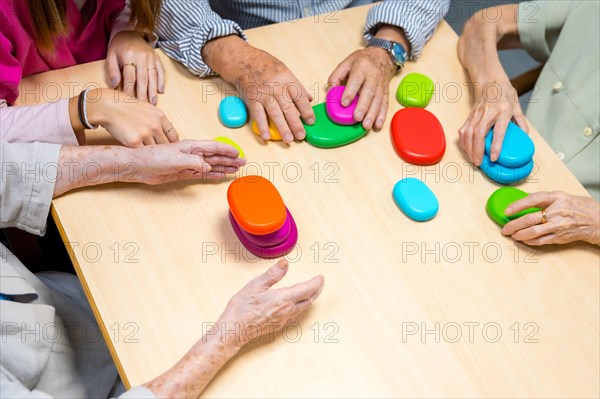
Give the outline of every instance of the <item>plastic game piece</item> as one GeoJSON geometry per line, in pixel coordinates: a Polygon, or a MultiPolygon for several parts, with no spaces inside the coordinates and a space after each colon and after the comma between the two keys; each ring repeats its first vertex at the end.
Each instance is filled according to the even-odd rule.
{"type": "Polygon", "coordinates": [[[278,245],[285,241],[289,237],[293,220],[290,212],[286,208],[286,219],[283,226],[275,232],[269,234],[263,235],[257,235],[246,232],[242,228],[241,233],[245,238],[253,244],[258,246],[267,247],[278,245]]]}
{"type": "MultiPolygon", "coordinates": [[[[535,150],[534,144],[529,135],[522,130],[519,126],[512,122],[509,123],[502,145],[501,151],[498,160],[495,162],[504,166],[514,168],[520,167],[526,165],[532,160],[535,150]]],[[[485,152],[489,157],[493,138],[493,127],[487,134],[485,142],[485,152]]]]}
{"type": "Polygon", "coordinates": [[[397,101],[405,107],[425,108],[429,103],[434,93],[434,82],[428,77],[419,73],[411,73],[406,75],[400,83],[396,95],[397,101]]]}
{"type": "Polygon", "coordinates": [[[304,124],[306,132],[306,141],[317,147],[328,148],[332,148],[346,145],[358,140],[366,134],[367,130],[359,123],[348,126],[339,125],[333,122],[328,116],[325,103],[320,103],[312,107],[315,113],[316,121],[314,125],[310,125],[304,124]]]}
{"type": "Polygon", "coordinates": [[[532,171],[534,164],[533,160],[523,166],[516,168],[510,168],[497,163],[491,162],[488,155],[484,154],[482,162],[480,166],[481,170],[491,179],[501,184],[511,184],[522,180],[528,177],[532,171]]]}
{"type": "Polygon", "coordinates": [[[270,259],[283,256],[291,251],[296,245],[298,238],[297,226],[292,218],[290,220],[290,233],[286,240],[279,244],[278,245],[265,247],[253,244],[243,233],[243,231],[236,221],[231,212],[229,215],[233,229],[241,243],[254,255],[263,258],[268,258],[270,259]]]}
{"type": "Polygon", "coordinates": [[[393,144],[400,157],[406,161],[418,165],[429,165],[434,164],[440,161],[445,153],[446,143],[443,127],[437,118],[430,112],[426,110],[418,108],[405,108],[397,111],[391,122],[391,128],[393,144]]]}
{"type": "Polygon", "coordinates": [[[507,216],[505,213],[506,208],[513,203],[528,196],[529,194],[519,189],[512,187],[502,187],[494,192],[489,198],[486,204],[486,210],[489,216],[502,227],[510,221],[521,217],[527,214],[540,211],[540,209],[534,207],[523,210],[513,215],[507,216]]]}
{"type": "Polygon", "coordinates": [[[439,209],[439,203],[435,195],[427,185],[419,179],[413,178],[405,178],[396,183],[393,190],[393,198],[401,210],[410,218],[420,222],[432,219],[437,213],[439,209]]]}
{"type": "Polygon", "coordinates": [[[332,121],[338,124],[347,126],[356,124],[357,122],[353,117],[358,101],[358,96],[356,96],[350,105],[346,107],[343,106],[341,102],[344,91],[346,87],[344,86],[334,86],[328,92],[326,98],[326,110],[329,117],[332,121]]]}
{"type": "Polygon", "coordinates": [[[221,101],[219,107],[219,117],[222,124],[230,128],[238,128],[243,126],[248,121],[248,113],[245,105],[242,99],[236,96],[228,96],[221,101]]]}
{"type": "Polygon", "coordinates": [[[239,155],[240,159],[245,157],[244,151],[242,149],[236,142],[229,138],[224,136],[220,136],[213,139],[215,141],[230,145],[235,148],[239,151],[239,155]]]}
{"type": "MultiPolygon", "coordinates": [[[[277,128],[270,118],[268,118],[268,119],[270,138],[271,141],[282,141],[283,139],[277,128]]],[[[254,133],[255,134],[260,137],[261,136],[256,121],[252,121],[251,128],[254,133]]]]}
{"type": "Polygon", "coordinates": [[[260,176],[251,175],[236,179],[230,185],[227,193],[227,197],[231,213],[241,228],[252,234],[259,235],[263,235],[273,233],[279,229],[284,225],[286,217],[286,207],[279,193],[273,184],[268,180],[260,176]]]}

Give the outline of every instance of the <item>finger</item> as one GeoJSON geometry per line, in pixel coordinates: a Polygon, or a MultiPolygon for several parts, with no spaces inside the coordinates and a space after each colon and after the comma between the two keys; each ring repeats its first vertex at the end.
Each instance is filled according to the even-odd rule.
{"type": "Polygon", "coordinates": [[[233,166],[216,165],[212,167],[211,172],[221,173],[232,174],[236,173],[239,169],[239,167],[233,166]]]}
{"type": "Polygon", "coordinates": [[[142,144],[145,146],[157,145],[153,137],[151,136],[148,137],[144,137],[142,141],[142,144]]]}
{"type": "Polygon", "coordinates": [[[110,53],[107,57],[107,70],[109,85],[110,89],[116,89],[121,81],[121,75],[116,54],[117,53],[110,53]]]}
{"type": "Polygon", "coordinates": [[[283,139],[284,143],[289,143],[293,140],[293,136],[291,130],[280,106],[278,101],[270,102],[266,104],[263,104],[268,115],[268,116],[276,127],[283,139]]]}
{"type": "Polygon", "coordinates": [[[347,78],[351,70],[352,63],[345,60],[337,66],[328,79],[328,84],[332,86],[337,86],[341,85],[343,81],[347,78]]]}
{"type": "Polygon", "coordinates": [[[372,102],[376,95],[377,91],[377,86],[376,82],[372,79],[367,79],[363,84],[360,90],[360,93],[357,104],[354,114],[354,119],[358,122],[362,122],[370,108],[372,102]]]}
{"type": "MultiPolygon", "coordinates": [[[[371,101],[368,111],[365,116],[363,122],[363,127],[368,130],[372,128],[375,121],[380,111],[383,101],[384,90],[380,85],[376,89],[375,95],[371,101]]],[[[362,90],[361,92],[360,98],[362,101],[362,90]]]]}
{"type": "Polygon", "coordinates": [[[547,222],[549,223],[535,225],[522,230],[520,230],[511,235],[514,240],[521,241],[529,241],[548,234],[555,233],[556,227],[553,223],[547,222]]]}
{"type": "Polygon", "coordinates": [[[178,170],[193,170],[200,173],[210,173],[213,169],[212,165],[208,164],[201,156],[190,154],[182,154],[182,156],[177,158],[173,166],[178,170]]]}
{"type": "Polygon", "coordinates": [[[137,65],[136,72],[137,76],[136,77],[136,90],[137,98],[142,101],[148,101],[148,66],[147,62],[143,62],[139,59],[136,65],[137,65]]]}
{"type": "Polygon", "coordinates": [[[158,81],[157,71],[155,67],[151,67],[148,71],[148,98],[150,103],[156,106],[157,105],[158,81]]]}
{"type": "Polygon", "coordinates": [[[288,270],[289,264],[287,260],[281,259],[264,273],[252,280],[249,284],[260,289],[264,290],[268,289],[280,281],[286,274],[288,270]]]}
{"type": "Polygon", "coordinates": [[[498,158],[502,148],[502,144],[510,121],[510,117],[506,116],[501,116],[496,122],[494,127],[493,134],[492,144],[490,150],[490,159],[492,162],[496,162],[498,158]]]}
{"type": "Polygon", "coordinates": [[[475,127],[473,132],[471,148],[472,148],[472,160],[475,164],[480,165],[483,159],[484,152],[485,148],[485,139],[489,131],[495,122],[495,114],[491,111],[487,111],[479,122],[475,127]]]}
{"type": "Polygon", "coordinates": [[[179,136],[177,131],[172,123],[168,120],[166,116],[164,116],[161,120],[162,131],[163,131],[166,138],[168,142],[173,143],[179,141],[179,136]]]}
{"type": "Polygon", "coordinates": [[[516,201],[506,208],[505,213],[507,215],[511,215],[532,207],[545,208],[551,205],[555,198],[555,196],[553,193],[545,192],[537,192],[531,194],[524,198],[516,201]]]}
{"type": "Polygon", "coordinates": [[[156,66],[155,64],[157,75],[157,81],[158,91],[160,94],[164,94],[165,90],[165,72],[163,64],[160,58],[157,55],[156,60],[156,66]]]}
{"type": "Polygon", "coordinates": [[[313,297],[320,292],[323,286],[324,282],[324,278],[321,276],[316,276],[310,280],[300,283],[294,285],[290,287],[280,289],[279,293],[287,300],[291,301],[295,303],[305,301],[313,297]]]}
{"type": "Polygon", "coordinates": [[[375,123],[375,130],[378,131],[382,129],[383,129],[387,115],[389,107],[389,93],[388,91],[384,89],[384,94],[383,92],[381,107],[375,123]]]}
{"type": "MultiPolygon", "coordinates": [[[[514,115],[513,118],[517,125],[526,132],[529,133],[529,129],[527,121],[525,117],[522,112],[521,110],[520,113],[514,115]]],[[[520,111],[520,106],[519,109],[520,111]]]]}
{"type": "Polygon", "coordinates": [[[130,61],[129,63],[125,63],[122,69],[123,79],[123,92],[129,96],[133,96],[135,88],[136,74],[136,68],[130,61]]]}
{"type": "Polygon", "coordinates": [[[226,156],[231,158],[235,158],[239,157],[239,151],[234,147],[228,144],[223,143],[212,140],[203,141],[193,140],[186,140],[181,144],[184,146],[183,150],[192,153],[198,154],[207,157],[218,155],[226,156]]]}
{"type": "Polygon", "coordinates": [[[559,236],[556,234],[552,233],[533,239],[534,240],[522,241],[526,244],[532,246],[539,246],[543,245],[556,244],[565,243],[563,239],[562,241],[559,236]]]}
{"type": "Polygon", "coordinates": [[[536,225],[540,224],[542,220],[542,212],[534,212],[513,220],[508,223],[503,227],[501,231],[503,235],[507,236],[511,236],[518,231],[523,230],[536,225]]]}
{"type": "MultiPolygon", "coordinates": [[[[281,101],[285,101],[279,104],[283,113],[288,126],[294,137],[290,141],[292,141],[295,137],[298,140],[303,140],[306,135],[305,131],[304,126],[301,121],[297,108],[288,100],[282,97],[281,101]]],[[[284,141],[286,141],[284,136],[284,141]]]]}
{"type": "Polygon", "coordinates": [[[256,123],[261,138],[266,141],[270,140],[270,135],[269,124],[265,110],[261,103],[257,101],[250,103],[249,108],[252,118],[256,123]]]}
{"type": "Polygon", "coordinates": [[[206,162],[214,166],[218,165],[227,166],[236,166],[240,164],[240,161],[244,161],[242,159],[218,155],[213,155],[215,156],[205,156],[204,158],[206,162]]]}
{"type": "MultiPolygon", "coordinates": [[[[294,97],[291,97],[294,104],[300,113],[301,118],[308,124],[312,125],[316,122],[316,118],[313,109],[310,104],[310,99],[311,97],[307,91],[302,86],[302,92],[294,97]]],[[[292,93],[289,94],[292,95],[292,93]]]]}
{"type": "Polygon", "coordinates": [[[157,144],[166,144],[170,143],[170,141],[162,130],[157,130],[154,134],[154,136],[153,136],[156,143],[157,144]]]}
{"type": "Polygon", "coordinates": [[[363,72],[354,70],[350,74],[344,92],[342,96],[342,105],[346,107],[350,105],[358,93],[365,82],[365,76],[363,72]]]}

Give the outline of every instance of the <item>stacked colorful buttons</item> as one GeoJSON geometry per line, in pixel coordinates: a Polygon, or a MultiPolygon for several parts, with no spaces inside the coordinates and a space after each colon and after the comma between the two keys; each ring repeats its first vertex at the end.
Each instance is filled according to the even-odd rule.
{"type": "Polygon", "coordinates": [[[493,138],[493,128],[487,133],[485,144],[485,153],[480,167],[485,174],[493,180],[502,184],[511,184],[527,178],[533,170],[533,157],[535,150],[534,144],[529,135],[514,123],[510,122],[506,131],[499,157],[496,162],[491,162],[489,157],[493,138]]]}
{"type": "Polygon", "coordinates": [[[346,86],[335,86],[328,91],[325,103],[316,104],[313,108],[315,114],[316,120],[315,124],[311,125],[305,124],[306,136],[306,141],[317,147],[326,148],[333,148],[349,144],[362,138],[367,132],[360,122],[356,121],[353,116],[358,102],[358,95],[349,106],[343,106],[341,100],[346,86]]]}
{"type": "Polygon", "coordinates": [[[229,219],[238,238],[251,253],[261,258],[274,258],[282,256],[290,252],[296,244],[298,239],[297,227],[291,214],[285,205],[276,187],[268,180],[260,176],[253,175],[236,179],[229,185],[227,196],[230,210],[229,219]]]}

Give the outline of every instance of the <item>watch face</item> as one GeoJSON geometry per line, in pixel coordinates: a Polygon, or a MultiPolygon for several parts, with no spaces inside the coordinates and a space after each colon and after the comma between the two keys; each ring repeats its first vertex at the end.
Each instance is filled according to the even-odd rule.
{"type": "Polygon", "coordinates": [[[398,64],[404,64],[406,61],[406,53],[402,46],[401,45],[397,43],[393,43],[392,49],[392,53],[398,64]]]}

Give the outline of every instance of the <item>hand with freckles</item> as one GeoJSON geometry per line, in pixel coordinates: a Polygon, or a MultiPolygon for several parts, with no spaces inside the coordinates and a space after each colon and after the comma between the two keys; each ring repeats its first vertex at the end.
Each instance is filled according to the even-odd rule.
{"type": "Polygon", "coordinates": [[[536,207],[545,210],[547,222],[542,224],[542,212],[537,212],[525,215],[506,224],[502,230],[502,234],[529,245],[564,244],[576,241],[584,241],[596,245],[600,245],[600,203],[589,197],[577,196],[558,191],[556,192],[537,192],[511,204],[505,211],[506,215],[511,215],[531,207],[536,207]]]}

